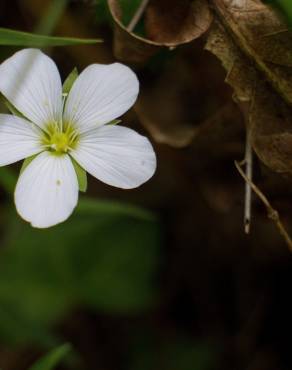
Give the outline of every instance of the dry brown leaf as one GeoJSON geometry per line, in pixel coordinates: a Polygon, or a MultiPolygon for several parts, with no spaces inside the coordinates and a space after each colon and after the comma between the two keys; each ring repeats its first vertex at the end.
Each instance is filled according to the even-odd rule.
{"type": "Polygon", "coordinates": [[[292,171],[292,109],[289,104],[292,77],[291,58],[291,49],[289,45],[291,35],[285,31],[285,27],[274,13],[268,8],[256,0],[214,0],[218,7],[220,17],[218,22],[214,23],[205,47],[220,59],[227,72],[226,82],[233,86],[236,102],[247,102],[248,112],[248,122],[253,147],[259,158],[274,171],[291,175],[292,171]],[[284,66],[285,58],[287,62],[284,66]]]}
{"type": "Polygon", "coordinates": [[[181,44],[186,43],[198,38],[208,30],[212,21],[212,15],[208,5],[205,0],[152,0],[146,10],[145,15],[145,24],[147,36],[152,40],[167,46],[174,47],[181,44]]]}
{"type": "Polygon", "coordinates": [[[236,100],[242,102],[249,102],[252,96],[255,83],[257,79],[257,73],[251,64],[249,59],[245,57],[224,28],[219,22],[213,22],[205,48],[211,52],[219,58],[227,72],[227,75],[225,80],[234,90],[236,100]]]}
{"type": "Polygon", "coordinates": [[[239,47],[253,62],[258,70],[260,70],[278,92],[288,103],[292,105],[292,70],[290,70],[292,59],[292,38],[285,25],[276,12],[264,4],[259,0],[213,0],[214,8],[224,26],[239,47]]]}
{"type": "Polygon", "coordinates": [[[122,11],[120,5],[119,0],[108,0],[108,4],[110,11],[115,23],[114,36],[114,51],[116,58],[126,62],[138,63],[145,62],[161,48],[165,47],[172,48],[191,41],[199,37],[208,30],[212,21],[212,15],[207,4],[206,0],[152,0],[146,9],[145,14],[145,20],[146,36],[142,37],[128,30],[126,26],[122,23],[122,11]]]}
{"type": "Polygon", "coordinates": [[[250,126],[252,137],[253,146],[260,159],[269,167],[277,172],[286,174],[292,176],[292,109],[272,91],[266,84],[262,83],[255,91],[250,110],[250,126]]]}

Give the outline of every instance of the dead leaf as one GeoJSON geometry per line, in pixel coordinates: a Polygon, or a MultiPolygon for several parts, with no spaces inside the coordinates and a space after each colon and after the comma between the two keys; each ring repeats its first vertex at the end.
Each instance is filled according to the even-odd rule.
{"type": "Polygon", "coordinates": [[[212,15],[206,0],[196,0],[192,1],[188,0],[152,0],[146,10],[145,15],[145,21],[146,33],[151,40],[170,47],[175,47],[181,44],[186,43],[198,38],[208,30],[212,21],[212,15]]]}
{"type": "Polygon", "coordinates": [[[253,147],[262,162],[276,172],[292,175],[292,109],[272,91],[267,84],[262,83],[255,91],[254,97],[250,109],[250,126],[252,137],[253,147]]]}
{"type": "Polygon", "coordinates": [[[255,83],[258,77],[256,71],[252,65],[250,60],[243,54],[220,22],[214,22],[210,30],[205,48],[219,58],[227,72],[227,75],[225,81],[234,89],[235,99],[236,101],[247,102],[251,99],[253,92],[255,83]]]}
{"type": "Polygon", "coordinates": [[[247,127],[250,131],[253,148],[262,162],[274,171],[291,176],[292,172],[292,109],[287,102],[291,86],[287,87],[292,79],[292,70],[289,66],[290,52],[286,43],[279,44],[278,57],[267,51],[276,50],[275,39],[267,35],[271,30],[271,36],[284,37],[284,26],[272,11],[255,0],[235,1],[215,0],[221,7],[221,21],[214,23],[205,47],[219,58],[227,72],[226,82],[234,88],[235,101],[239,103],[247,103],[248,112],[247,127]],[[285,54],[287,58],[288,65],[282,66],[285,54]],[[261,38],[264,35],[268,38],[264,43],[261,38]],[[273,61],[273,65],[267,62],[268,57],[273,61]],[[268,22],[267,17],[271,17],[271,23],[268,22]],[[280,74],[276,76],[275,70],[280,74]],[[222,7],[228,3],[228,7],[222,7]],[[282,80],[285,74],[286,80],[282,80]],[[254,37],[257,32],[258,38],[254,37]]]}
{"type": "Polygon", "coordinates": [[[145,22],[146,36],[142,37],[128,30],[126,25],[122,24],[122,11],[119,0],[108,0],[108,4],[110,11],[115,23],[114,34],[114,53],[116,58],[126,62],[139,63],[146,61],[163,47],[172,48],[182,44],[190,42],[199,37],[208,30],[212,21],[212,15],[205,0],[151,0],[145,11],[145,22]]]}
{"type": "Polygon", "coordinates": [[[278,14],[259,0],[213,0],[215,10],[225,28],[235,41],[236,45],[240,48],[242,52],[252,60],[256,67],[265,77],[285,100],[292,105],[292,69],[290,69],[292,60],[292,39],[291,35],[283,21],[278,14]]]}

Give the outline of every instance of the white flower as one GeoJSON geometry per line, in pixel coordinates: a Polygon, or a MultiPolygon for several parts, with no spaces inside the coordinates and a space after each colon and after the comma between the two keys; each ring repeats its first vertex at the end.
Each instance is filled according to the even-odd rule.
{"type": "Polygon", "coordinates": [[[125,189],[135,188],[147,181],[156,170],[156,158],[150,141],[129,128],[106,124],[125,113],[135,102],[139,89],[139,83],[134,73],[127,67],[118,63],[109,65],[93,64],[86,68],[75,81],[63,107],[62,85],[59,73],[55,64],[51,59],[40,51],[35,49],[25,49],[18,52],[0,65],[0,91],[26,119],[12,115],[0,114],[0,166],[4,166],[34,155],[36,156],[19,176],[15,192],[15,202],[18,213],[34,227],[43,228],[52,226],[66,220],[77,205],[79,188],[76,173],[72,163],[72,158],[84,169],[93,176],[107,184],[125,189]]]}

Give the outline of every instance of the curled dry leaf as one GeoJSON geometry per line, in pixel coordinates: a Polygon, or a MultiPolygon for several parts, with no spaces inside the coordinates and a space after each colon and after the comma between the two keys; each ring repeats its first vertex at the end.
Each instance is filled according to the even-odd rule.
{"type": "Polygon", "coordinates": [[[292,75],[291,71],[286,69],[292,66],[292,39],[291,35],[283,21],[276,12],[269,7],[265,5],[259,0],[213,0],[215,10],[226,29],[232,36],[239,47],[253,62],[258,70],[260,70],[282,97],[290,104],[292,104],[292,75]]]}
{"type": "Polygon", "coordinates": [[[146,36],[142,37],[127,29],[127,25],[122,24],[122,8],[119,0],[108,0],[108,4],[110,11],[115,23],[114,36],[114,52],[116,57],[121,60],[127,62],[139,63],[144,62],[156,53],[160,48],[164,47],[173,48],[177,46],[191,41],[198,38],[208,30],[212,21],[212,15],[206,0],[151,0],[145,11],[145,28],[146,36]]]}
{"type": "Polygon", "coordinates": [[[212,20],[212,16],[208,5],[205,0],[196,0],[192,1],[188,0],[151,0],[146,10],[145,15],[145,25],[147,36],[151,40],[167,46],[172,47],[189,42],[199,37],[209,29],[212,20]]]}
{"type": "Polygon", "coordinates": [[[219,58],[227,72],[226,82],[230,84],[234,90],[235,100],[241,104],[244,102],[248,108],[248,117],[247,124],[250,131],[253,148],[261,160],[274,171],[291,175],[292,170],[292,78],[291,57],[292,53],[291,36],[282,22],[272,10],[257,0],[214,0],[215,8],[218,16],[218,22],[214,23],[205,47],[219,58]]]}

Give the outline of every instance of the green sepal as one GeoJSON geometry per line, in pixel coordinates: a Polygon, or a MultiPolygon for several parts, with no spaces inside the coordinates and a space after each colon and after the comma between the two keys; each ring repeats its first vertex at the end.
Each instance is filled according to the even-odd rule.
{"type": "Polygon", "coordinates": [[[70,72],[70,73],[67,77],[63,84],[63,94],[68,94],[72,87],[74,83],[78,76],[78,71],[76,67],[70,72]]]}
{"type": "Polygon", "coordinates": [[[87,174],[85,170],[72,158],[71,158],[76,174],[78,180],[79,190],[82,192],[86,192],[87,188],[87,174]]]}
{"type": "Polygon", "coordinates": [[[20,174],[24,173],[23,172],[27,167],[33,160],[38,154],[34,154],[36,155],[33,155],[29,157],[28,157],[25,159],[24,160],[22,164],[22,166],[20,170],[20,174]]]}
{"type": "Polygon", "coordinates": [[[2,93],[1,96],[1,100],[2,100],[4,104],[10,112],[12,114],[18,117],[26,119],[25,118],[25,116],[15,108],[13,104],[10,103],[8,99],[6,99],[6,98],[2,93]]]}
{"type": "Polygon", "coordinates": [[[115,125],[120,123],[122,121],[120,119],[116,119],[111,121],[107,124],[110,125],[115,125]]]}

